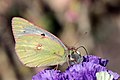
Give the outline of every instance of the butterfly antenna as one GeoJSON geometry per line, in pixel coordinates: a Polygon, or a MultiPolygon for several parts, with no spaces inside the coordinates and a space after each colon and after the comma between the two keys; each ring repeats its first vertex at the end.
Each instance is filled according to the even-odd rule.
{"type": "Polygon", "coordinates": [[[84,49],[87,55],[88,55],[88,51],[87,50],[84,46],[80,46],[76,49],[83,48],[84,49]]]}
{"type": "Polygon", "coordinates": [[[84,35],[88,34],[87,33],[86,31],[80,38],[74,45],[74,46],[77,45],[80,41],[79,40],[84,38],[84,35]]]}

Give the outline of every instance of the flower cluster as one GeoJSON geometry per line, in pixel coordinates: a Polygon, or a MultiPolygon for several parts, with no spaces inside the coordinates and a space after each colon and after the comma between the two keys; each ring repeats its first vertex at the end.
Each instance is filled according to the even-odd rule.
{"type": "MultiPolygon", "coordinates": [[[[108,75],[113,76],[113,78],[111,77],[112,78],[108,80],[118,80],[118,79],[120,76],[120,75],[116,73],[109,70],[107,70],[105,66],[107,65],[108,61],[109,60],[103,59],[102,59],[99,57],[94,56],[90,55],[88,56],[83,56],[83,62],[78,64],[72,65],[74,66],[70,66],[65,72],[61,72],[58,70],[53,70],[55,69],[49,70],[51,69],[45,70],[44,70],[40,72],[34,76],[33,76],[32,80],[96,80],[99,78],[97,77],[96,76],[96,72],[98,77],[100,74],[103,74],[103,72],[108,72],[104,74],[110,74],[108,75]],[[102,73],[99,73],[100,72],[102,73]]],[[[103,80],[107,80],[109,79],[105,79],[103,80]]],[[[101,80],[100,78],[99,80],[101,80]]]]}

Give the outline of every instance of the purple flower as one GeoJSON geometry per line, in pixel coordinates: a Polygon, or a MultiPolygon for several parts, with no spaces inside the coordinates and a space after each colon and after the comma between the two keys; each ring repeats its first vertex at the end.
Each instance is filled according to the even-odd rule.
{"type": "Polygon", "coordinates": [[[89,56],[83,56],[83,62],[92,62],[96,64],[100,64],[102,66],[106,66],[108,62],[108,60],[107,59],[103,59],[99,57],[91,55],[87,55],[89,56]]]}
{"type": "Polygon", "coordinates": [[[63,75],[60,71],[56,70],[52,70],[54,69],[50,70],[44,70],[40,72],[34,76],[33,76],[32,80],[64,80],[64,77],[63,75]]]}
{"type": "Polygon", "coordinates": [[[112,75],[113,75],[114,79],[114,80],[118,80],[116,79],[120,78],[120,75],[116,73],[111,71],[112,70],[108,70],[108,73],[112,75]]]}
{"type": "Polygon", "coordinates": [[[32,80],[96,80],[96,74],[97,72],[106,71],[111,75],[113,75],[114,79],[115,80],[117,80],[120,76],[119,74],[118,76],[118,74],[106,69],[106,67],[105,67],[108,61],[109,60],[103,59],[99,58],[101,57],[91,56],[91,55],[89,56],[84,56],[84,58],[83,62],[78,64],[74,64],[74,65],[69,67],[65,72],[61,72],[58,70],[52,70],[54,69],[50,70],[44,70],[40,72],[34,76],[33,76],[32,80]]]}
{"type": "Polygon", "coordinates": [[[72,79],[79,80],[96,80],[96,75],[95,77],[96,72],[103,71],[107,70],[106,69],[106,68],[98,64],[95,64],[91,62],[82,62],[84,63],[74,65],[72,66],[67,70],[66,70],[65,74],[64,72],[66,78],[68,78],[68,80],[72,79]]]}

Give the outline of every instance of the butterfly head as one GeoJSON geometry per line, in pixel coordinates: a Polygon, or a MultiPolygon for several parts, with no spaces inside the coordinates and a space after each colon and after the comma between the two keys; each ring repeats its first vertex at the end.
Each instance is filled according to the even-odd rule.
{"type": "Polygon", "coordinates": [[[83,59],[83,57],[82,57],[80,52],[78,51],[79,50],[73,47],[71,48],[69,48],[68,51],[69,52],[68,59],[70,65],[77,64],[75,63],[80,63],[83,59]]]}

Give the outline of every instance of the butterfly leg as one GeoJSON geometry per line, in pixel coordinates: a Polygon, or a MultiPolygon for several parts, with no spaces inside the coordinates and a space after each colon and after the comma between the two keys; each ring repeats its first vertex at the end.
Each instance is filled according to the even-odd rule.
{"type": "Polygon", "coordinates": [[[57,70],[58,70],[59,64],[57,64],[54,69],[57,70]]]}

